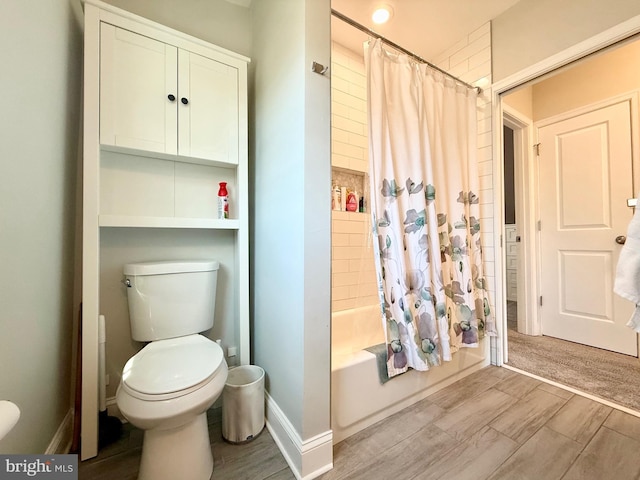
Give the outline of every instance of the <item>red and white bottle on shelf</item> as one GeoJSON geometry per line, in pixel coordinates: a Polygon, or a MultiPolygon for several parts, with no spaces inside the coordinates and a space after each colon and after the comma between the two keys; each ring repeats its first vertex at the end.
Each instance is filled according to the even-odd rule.
{"type": "Polygon", "coordinates": [[[228,193],[226,188],[227,182],[219,182],[218,199],[218,219],[229,219],[229,214],[228,193]]]}

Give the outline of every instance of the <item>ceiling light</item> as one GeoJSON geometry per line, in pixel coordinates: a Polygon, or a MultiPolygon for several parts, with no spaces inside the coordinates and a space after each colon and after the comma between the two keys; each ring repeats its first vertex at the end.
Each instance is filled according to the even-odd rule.
{"type": "Polygon", "coordinates": [[[391,6],[387,5],[382,5],[377,7],[375,11],[373,12],[372,17],[373,22],[377,24],[382,24],[387,22],[391,18],[393,14],[393,10],[391,6]]]}

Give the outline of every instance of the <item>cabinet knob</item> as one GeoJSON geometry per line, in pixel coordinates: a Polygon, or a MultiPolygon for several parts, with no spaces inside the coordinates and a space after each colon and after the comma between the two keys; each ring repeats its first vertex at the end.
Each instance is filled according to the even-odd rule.
{"type": "Polygon", "coordinates": [[[176,97],[172,94],[170,94],[169,93],[168,98],[171,102],[175,101],[176,97]]]}
{"type": "Polygon", "coordinates": [[[183,97],[181,99],[181,103],[185,105],[187,105],[189,102],[187,98],[183,97]]]}

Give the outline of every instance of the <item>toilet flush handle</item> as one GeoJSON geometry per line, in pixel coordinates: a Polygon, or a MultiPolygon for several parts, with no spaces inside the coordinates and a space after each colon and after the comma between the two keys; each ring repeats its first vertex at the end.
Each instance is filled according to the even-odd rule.
{"type": "Polygon", "coordinates": [[[131,281],[127,278],[125,277],[122,281],[122,282],[127,288],[131,288],[132,286],[131,281]]]}

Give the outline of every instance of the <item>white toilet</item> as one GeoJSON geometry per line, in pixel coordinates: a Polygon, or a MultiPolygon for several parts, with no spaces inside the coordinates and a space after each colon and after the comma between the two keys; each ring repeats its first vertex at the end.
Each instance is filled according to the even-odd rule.
{"type": "Polygon", "coordinates": [[[132,337],[138,341],[151,342],[126,362],[116,396],[116,401],[121,413],[135,426],[145,430],[139,476],[139,480],[209,480],[213,470],[213,461],[207,423],[206,412],[220,395],[226,382],[228,369],[221,347],[199,333],[213,327],[218,261],[183,261],[127,264],[124,268],[125,282],[127,289],[132,337]]]}

